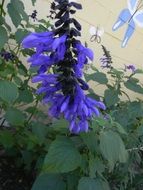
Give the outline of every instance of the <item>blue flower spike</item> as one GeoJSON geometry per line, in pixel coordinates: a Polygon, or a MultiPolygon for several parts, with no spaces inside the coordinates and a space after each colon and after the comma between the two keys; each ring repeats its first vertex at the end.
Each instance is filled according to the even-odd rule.
{"type": "Polygon", "coordinates": [[[59,119],[60,117],[64,117],[69,123],[69,129],[71,133],[77,134],[81,132],[89,132],[89,121],[94,117],[98,117],[100,114],[100,109],[105,111],[105,105],[101,102],[93,99],[87,96],[84,91],[88,91],[89,87],[83,79],[83,71],[84,65],[93,60],[94,56],[92,50],[84,46],[80,41],[75,38],[81,36],[81,26],[79,22],[71,16],[76,12],[76,9],[82,9],[82,6],[78,3],[67,0],[55,0],[51,5],[52,19],[54,16],[55,22],[54,28],[52,31],[48,31],[40,33],[32,33],[23,40],[22,44],[24,48],[31,48],[35,50],[35,53],[27,61],[31,63],[31,67],[38,67],[38,71],[37,75],[32,78],[32,83],[40,83],[40,86],[37,90],[37,94],[43,94],[43,103],[51,105],[47,113],[52,117],[59,119]],[[48,72],[51,67],[54,68],[54,74],[48,72]]]}

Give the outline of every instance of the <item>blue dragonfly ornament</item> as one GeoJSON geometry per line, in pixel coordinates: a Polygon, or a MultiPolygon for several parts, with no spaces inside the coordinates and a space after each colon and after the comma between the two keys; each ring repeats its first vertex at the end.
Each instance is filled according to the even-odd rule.
{"type": "Polygon", "coordinates": [[[121,45],[123,48],[126,47],[127,44],[129,40],[132,36],[135,30],[136,25],[140,27],[143,27],[143,0],[127,0],[128,8],[122,10],[116,22],[113,26],[113,31],[115,31],[117,30],[125,24],[127,24],[127,29],[125,33],[124,38],[121,45]]]}

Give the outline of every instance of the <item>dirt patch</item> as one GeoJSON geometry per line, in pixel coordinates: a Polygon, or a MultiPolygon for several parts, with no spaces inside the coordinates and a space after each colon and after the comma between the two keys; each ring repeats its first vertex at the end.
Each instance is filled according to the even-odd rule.
{"type": "Polygon", "coordinates": [[[0,190],[31,190],[31,188],[35,178],[35,174],[34,176],[33,171],[29,172],[28,172],[24,170],[24,167],[19,168],[17,167],[16,166],[14,159],[10,157],[1,157],[0,155],[0,190]]]}

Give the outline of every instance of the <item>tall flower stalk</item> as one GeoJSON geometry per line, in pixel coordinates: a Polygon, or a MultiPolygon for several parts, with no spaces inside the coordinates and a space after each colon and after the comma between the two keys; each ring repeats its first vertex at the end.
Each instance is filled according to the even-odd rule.
{"type": "Polygon", "coordinates": [[[69,129],[72,133],[87,132],[89,129],[89,122],[94,116],[99,117],[100,113],[99,109],[105,109],[105,105],[101,102],[93,99],[85,95],[84,91],[87,91],[89,88],[88,84],[82,79],[83,75],[83,71],[84,65],[88,63],[89,60],[93,60],[93,52],[88,48],[83,45],[77,38],[77,37],[81,36],[81,26],[79,22],[71,16],[76,13],[76,9],[82,9],[82,5],[75,2],[70,2],[67,0],[55,0],[51,5],[51,11],[52,15],[51,17],[55,19],[55,24],[53,30],[40,33],[32,33],[24,39],[22,44],[24,48],[34,48],[35,52],[28,60],[31,64],[32,67],[38,67],[38,71],[37,75],[33,77],[32,82],[40,82],[40,86],[37,91],[38,94],[44,94],[43,98],[43,102],[51,105],[48,112],[50,116],[58,118],[62,116],[69,121],[69,129]],[[49,69],[53,67],[54,73],[50,73],[49,69]]]}
{"type": "Polygon", "coordinates": [[[108,68],[112,69],[112,58],[110,54],[110,50],[109,52],[104,45],[100,45],[102,46],[103,53],[104,53],[100,60],[102,65],[100,66],[103,68],[108,68]]]}

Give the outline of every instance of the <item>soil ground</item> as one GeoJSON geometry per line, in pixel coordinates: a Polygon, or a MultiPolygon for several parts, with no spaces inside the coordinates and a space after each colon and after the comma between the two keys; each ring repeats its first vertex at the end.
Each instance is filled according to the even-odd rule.
{"type": "Polygon", "coordinates": [[[34,177],[33,172],[28,172],[30,173],[25,172],[24,168],[17,168],[14,161],[11,157],[6,157],[0,156],[0,190],[31,190],[31,187],[34,181],[34,177]]]}

